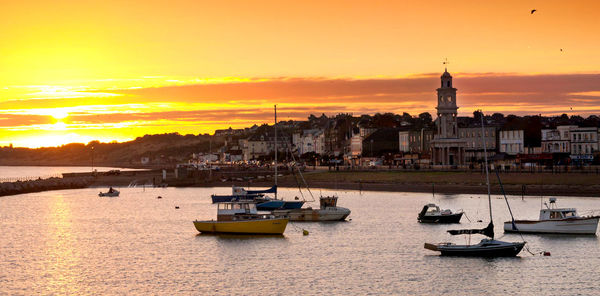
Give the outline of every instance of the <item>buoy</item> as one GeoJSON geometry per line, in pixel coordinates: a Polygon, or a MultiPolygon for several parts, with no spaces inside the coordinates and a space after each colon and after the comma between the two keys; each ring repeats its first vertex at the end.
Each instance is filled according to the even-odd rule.
{"type": "Polygon", "coordinates": [[[305,235],[309,235],[309,231],[308,231],[304,229],[302,230],[303,234],[303,235],[307,236],[305,235]]]}
{"type": "Polygon", "coordinates": [[[352,221],[352,218],[350,218],[349,221],[352,221]]]}
{"type": "Polygon", "coordinates": [[[543,254],[543,256],[551,256],[551,253],[548,251],[544,251],[543,254]]]}
{"type": "Polygon", "coordinates": [[[477,220],[477,222],[482,222],[482,220],[477,220]]]}
{"type": "Polygon", "coordinates": [[[159,199],[160,199],[163,197],[161,196],[156,197],[159,199]]]}
{"type": "Polygon", "coordinates": [[[179,206],[175,206],[175,209],[179,209],[179,206]]]}

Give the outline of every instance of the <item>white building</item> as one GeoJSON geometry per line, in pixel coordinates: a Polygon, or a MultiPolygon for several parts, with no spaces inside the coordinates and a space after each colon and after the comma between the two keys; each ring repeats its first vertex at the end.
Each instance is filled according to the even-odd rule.
{"type": "Polygon", "coordinates": [[[350,153],[353,158],[361,156],[363,147],[362,146],[363,142],[363,138],[358,134],[354,134],[350,140],[350,153]]]}
{"type": "Polygon", "coordinates": [[[570,149],[571,147],[570,143],[571,137],[570,132],[578,127],[577,126],[571,125],[565,125],[563,126],[559,126],[555,129],[541,129],[542,137],[541,141],[542,143],[542,151],[545,153],[570,153],[570,149]]]}
{"type": "Polygon", "coordinates": [[[570,130],[571,140],[570,146],[571,152],[571,159],[575,161],[584,161],[588,162],[593,160],[594,153],[598,151],[599,147],[599,133],[600,129],[593,127],[581,127],[570,130]]]}
{"type": "Polygon", "coordinates": [[[520,153],[524,153],[524,130],[503,130],[498,134],[500,135],[499,142],[499,151],[502,153],[506,153],[510,155],[515,155],[520,153]]]}
{"type": "Polygon", "coordinates": [[[293,134],[293,143],[297,150],[299,155],[313,152],[322,155],[325,153],[325,135],[323,130],[312,129],[310,130],[305,130],[301,133],[297,133],[293,134]]]}
{"type": "MultiPolygon", "coordinates": [[[[250,136],[249,138],[242,142],[243,157],[245,161],[253,160],[261,157],[266,156],[274,152],[275,148],[275,140],[274,133],[260,133],[250,136]]],[[[277,145],[279,153],[286,153],[290,147],[289,143],[291,139],[284,132],[279,132],[277,141],[277,145]]]]}

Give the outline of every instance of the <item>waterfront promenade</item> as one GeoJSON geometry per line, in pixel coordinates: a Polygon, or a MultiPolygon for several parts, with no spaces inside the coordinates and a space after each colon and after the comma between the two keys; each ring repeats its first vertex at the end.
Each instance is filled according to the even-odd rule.
{"type": "MultiPolygon", "coordinates": [[[[265,168],[238,168],[226,167],[218,170],[203,170],[181,171],[175,174],[175,169],[163,169],[93,173],[63,173],[62,177],[42,178],[32,180],[0,183],[0,196],[60,189],[70,189],[90,187],[106,187],[110,186],[123,187],[161,186],[178,187],[229,187],[234,185],[249,187],[271,187],[273,182],[272,170],[265,168]]],[[[303,175],[310,187],[344,190],[359,190],[403,192],[427,192],[438,194],[486,194],[485,176],[480,169],[422,169],[418,170],[384,166],[378,167],[349,168],[341,167],[337,169],[317,166],[305,168],[303,175]]],[[[499,174],[507,194],[527,196],[600,196],[600,174],[594,166],[579,170],[574,168],[556,167],[547,169],[502,171],[499,174]]],[[[302,182],[298,174],[293,174],[288,170],[280,170],[280,177],[278,183],[280,187],[297,187],[302,182]]],[[[500,183],[493,172],[490,179],[493,194],[501,194],[500,183]]]]}

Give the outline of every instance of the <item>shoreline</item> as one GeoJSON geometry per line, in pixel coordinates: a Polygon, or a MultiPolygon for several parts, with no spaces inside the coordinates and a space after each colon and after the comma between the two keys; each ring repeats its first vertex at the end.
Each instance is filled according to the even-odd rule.
{"type": "MultiPolygon", "coordinates": [[[[485,174],[470,172],[410,172],[364,171],[331,172],[318,170],[305,172],[303,176],[311,188],[365,191],[412,192],[443,194],[487,194],[487,188],[485,184],[485,174]]],[[[263,188],[271,187],[274,182],[273,178],[263,172],[216,172],[204,171],[190,176],[176,178],[174,173],[169,172],[163,182],[162,170],[144,170],[140,171],[125,171],[118,174],[103,174],[77,173],[65,174],[59,180],[63,183],[70,184],[75,181],[85,179],[85,187],[90,188],[106,187],[110,186],[117,187],[166,185],[170,187],[230,187],[234,185],[246,187],[263,188]]],[[[506,194],[514,196],[563,196],[600,197],[600,175],[594,174],[568,173],[559,174],[545,173],[501,173],[501,177],[506,194]]],[[[280,187],[297,188],[298,186],[297,176],[287,174],[280,177],[277,182],[280,187]]],[[[24,193],[32,189],[14,190],[12,187],[21,183],[4,182],[1,187],[6,187],[4,193],[10,195],[24,193]]],[[[490,179],[491,193],[495,195],[502,195],[497,178],[490,179]]],[[[52,186],[43,186],[41,184],[27,187],[39,187],[41,192],[58,187],[52,186]]]]}
{"type": "MultiPolygon", "coordinates": [[[[334,184],[330,182],[315,182],[308,185],[312,189],[321,188],[325,189],[342,190],[369,191],[404,192],[431,193],[446,195],[463,194],[487,194],[487,186],[483,185],[455,184],[429,183],[399,184],[380,183],[368,182],[370,183],[340,182],[334,184]]],[[[521,185],[504,185],[505,195],[520,196],[566,196],[589,197],[600,197],[600,185],[581,186],[559,185],[529,185],[525,186],[525,192],[521,185]]],[[[233,183],[229,182],[214,181],[201,184],[197,184],[192,186],[180,186],[183,187],[231,187],[233,183]]],[[[250,187],[262,187],[267,188],[272,186],[272,183],[264,182],[251,182],[250,187]]],[[[297,184],[285,181],[283,182],[278,182],[280,187],[293,188],[297,188],[297,184]]],[[[502,195],[501,187],[491,185],[491,195],[502,195]]],[[[248,184],[237,183],[238,186],[247,186],[248,184]]]]}

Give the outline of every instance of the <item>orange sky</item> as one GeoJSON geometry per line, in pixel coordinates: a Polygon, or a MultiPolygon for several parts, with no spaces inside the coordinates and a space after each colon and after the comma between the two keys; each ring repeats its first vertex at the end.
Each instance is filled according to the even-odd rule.
{"type": "Polygon", "coordinates": [[[147,133],[178,132],[185,134],[211,132],[216,128],[239,127],[271,121],[270,109],[274,103],[280,104],[281,119],[302,119],[313,113],[352,112],[356,114],[382,112],[433,112],[439,76],[443,70],[442,61],[447,57],[459,91],[458,103],[462,114],[469,114],[476,108],[503,113],[551,115],[559,113],[600,114],[600,37],[600,1],[421,1],[409,2],[379,1],[265,1],[147,1],[6,1],[0,13],[0,145],[38,147],[74,142],[128,140],[147,133]]]}

